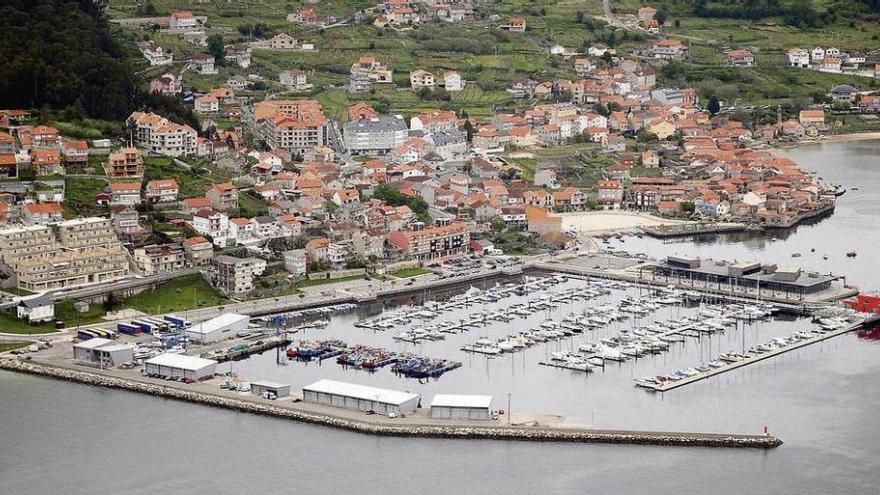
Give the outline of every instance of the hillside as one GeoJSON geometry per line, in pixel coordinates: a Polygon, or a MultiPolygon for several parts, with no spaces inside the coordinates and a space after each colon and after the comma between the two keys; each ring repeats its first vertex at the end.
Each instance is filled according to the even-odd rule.
{"type": "Polygon", "coordinates": [[[14,107],[39,108],[45,106],[57,109],[72,108],[75,113],[104,118],[120,119],[130,111],[137,84],[126,55],[111,32],[104,16],[101,2],[85,0],[7,0],[0,7],[0,61],[0,107],[14,107]]]}

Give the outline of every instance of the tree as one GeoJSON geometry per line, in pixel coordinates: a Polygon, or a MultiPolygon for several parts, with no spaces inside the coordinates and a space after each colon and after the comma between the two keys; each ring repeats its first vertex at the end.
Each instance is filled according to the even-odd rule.
{"type": "Polygon", "coordinates": [[[680,208],[683,212],[688,213],[693,213],[695,210],[695,205],[693,202],[689,201],[685,201],[680,203],[680,208]]]}
{"type": "Polygon", "coordinates": [[[225,45],[222,36],[218,34],[211,34],[206,39],[208,53],[215,57],[215,62],[219,65],[221,64],[225,53],[225,45]]]}
{"type": "Polygon", "coordinates": [[[717,114],[721,109],[719,100],[715,95],[711,95],[709,99],[708,104],[708,110],[712,116],[713,115],[717,114]]]}
{"type": "Polygon", "coordinates": [[[475,129],[469,118],[465,120],[463,127],[465,131],[466,135],[467,142],[471,142],[474,134],[475,133],[475,129]]]}

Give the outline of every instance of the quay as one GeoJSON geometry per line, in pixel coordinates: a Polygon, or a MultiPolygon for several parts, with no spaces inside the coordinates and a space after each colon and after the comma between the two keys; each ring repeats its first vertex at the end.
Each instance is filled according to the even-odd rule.
{"type": "Polygon", "coordinates": [[[204,358],[212,359],[218,362],[223,362],[241,359],[254,354],[258,354],[268,350],[287,345],[291,342],[286,333],[285,336],[274,336],[266,338],[250,344],[239,344],[226,349],[210,352],[205,352],[200,356],[204,358]]]}
{"type": "Polygon", "coordinates": [[[642,386],[650,390],[660,392],[664,392],[675,389],[727,372],[767,359],[773,358],[779,355],[848,333],[861,328],[873,320],[865,319],[850,324],[840,329],[818,335],[814,337],[764,353],[751,355],[742,360],[727,364],[724,366],[704,372],[672,382],[668,382],[662,385],[653,387],[642,386]]]}
{"type": "Polygon", "coordinates": [[[100,373],[29,360],[0,357],[0,369],[71,381],[91,385],[124,390],[215,407],[321,425],[367,434],[384,436],[460,439],[622,444],[771,449],[779,446],[784,442],[776,436],[715,433],[618,430],[603,430],[549,426],[485,425],[468,422],[450,422],[446,420],[432,420],[423,417],[389,418],[380,415],[366,416],[361,413],[300,402],[275,401],[269,402],[258,398],[224,395],[176,382],[155,381],[116,376],[109,370],[100,373]]]}

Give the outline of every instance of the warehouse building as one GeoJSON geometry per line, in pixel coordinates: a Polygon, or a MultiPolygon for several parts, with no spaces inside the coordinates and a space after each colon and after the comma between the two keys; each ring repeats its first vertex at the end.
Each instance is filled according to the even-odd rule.
{"type": "Polygon", "coordinates": [[[112,367],[117,366],[122,363],[132,362],[135,346],[128,344],[118,344],[111,340],[103,338],[92,338],[82,342],[73,345],[74,359],[77,363],[101,367],[112,367]]]}
{"type": "Polygon", "coordinates": [[[274,395],[278,399],[289,397],[290,393],[290,385],[267,381],[251,382],[251,393],[255,395],[261,396],[265,393],[269,393],[274,395]]]}
{"type": "Polygon", "coordinates": [[[144,373],[149,376],[162,376],[176,378],[188,379],[199,381],[213,377],[218,363],[214,360],[174,353],[162,353],[144,362],[144,373]]]}
{"type": "Polygon", "coordinates": [[[219,316],[188,328],[184,331],[191,341],[197,344],[207,344],[217,342],[221,340],[235,336],[237,332],[248,329],[249,320],[249,316],[232,313],[226,313],[219,316]]]}
{"type": "Polygon", "coordinates": [[[303,401],[308,402],[364,411],[374,411],[380,414],[401,414],[412,413],[420,406],[420,395],[411,393],[377,388],[361,385],[324,379],[310,385],[303,387],[303,401]]]}
{"type": "Polygon", "coordinates": [[[476,395],[464,395],[436,394],[432,400],[430,412],[431,418],[438,419],[488,420],[491,420],[491,409],[492,396],[476,395]]]}

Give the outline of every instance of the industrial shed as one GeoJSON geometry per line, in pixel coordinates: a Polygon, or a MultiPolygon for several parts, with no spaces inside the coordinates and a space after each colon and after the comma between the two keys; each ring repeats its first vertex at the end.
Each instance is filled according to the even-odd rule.
{"type": "Polygon", "coordinates": [[[303,401],[308,402],[364,411],[374,411],[379,414],[404,413],[411,413],[419,407],[420,395],[411,393],[377,388],[361,385],[324,379],[307,386],[303,387],[303,401]]]}
{"type": "Polygon", "coordinates": [[[144,372],[148,375],[152,375],[169,376],[175,378],[191,379],[197,381],[211,378],[215,373],[217,362],[213,360],[180,354],[172,353],[162,353],[144,362],[144,372]]]}
{"type": "Polygon", "coordinates": [[[117,366],[122,363],[133,361],[134,346],[129,344],[118,344],[111,340],[102,338],[93,338],[73,345],[74,360],[81,364],[86,364],[107,367],[117,366]]]}
{"type": "Polygon", "coordinates": [[[438,419],[488,420],[491,419],[491,409],[492,396],[476,395],[464,395],[436,394],[433,399],[430,412],[431,418],[438,419]]]}
{"type": "Polygon", "coordinates": [[[251,393],[262,396],[263,393],[268,392],[272,393],[279,399],[290,396],[290,386],[291,385],[267,381],[251,382],[251,393]]]}
{"type": "Polygon", "coordinates": [[[235,336],[237,332],[248,329],[249,320],[249,316],[233,313],[226,313],[186,329],[185,332],[191,341],[198,344],[207,344],[217,342],[224,339],[235,336]]]}

